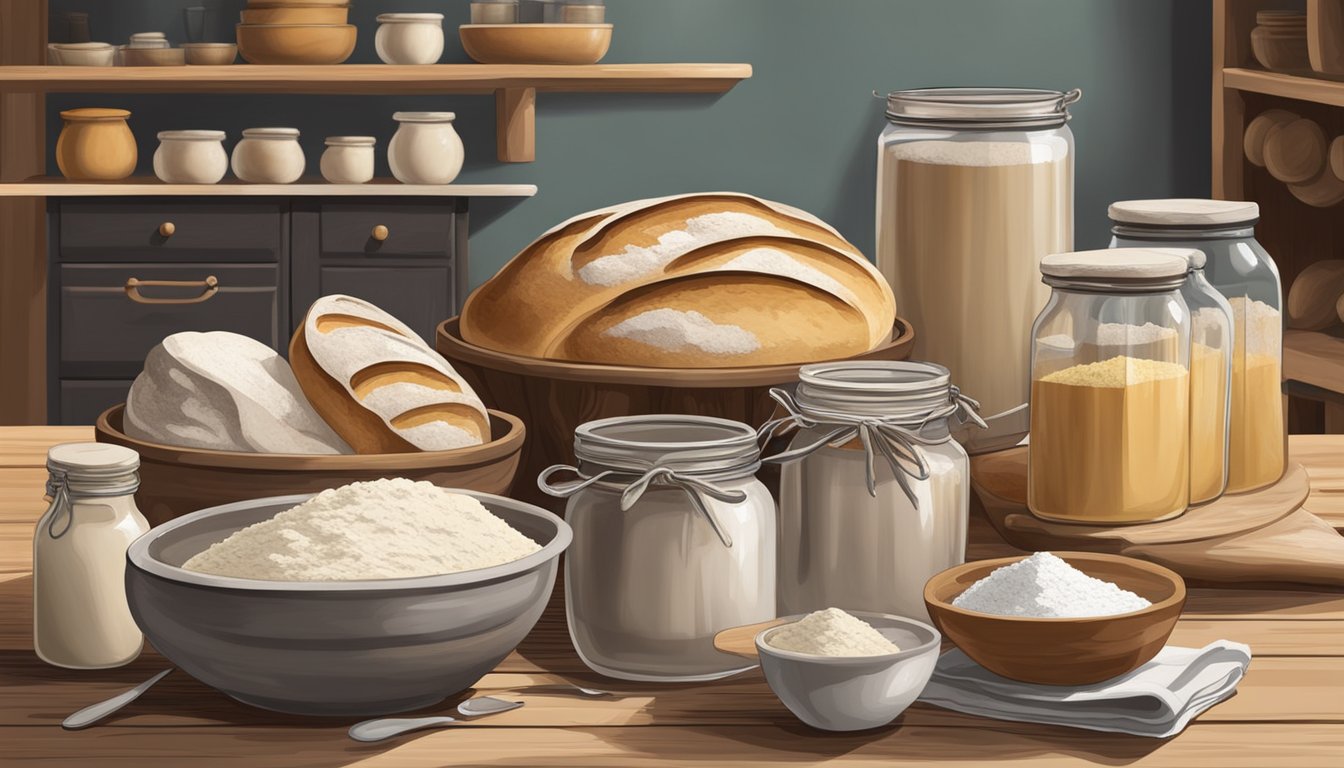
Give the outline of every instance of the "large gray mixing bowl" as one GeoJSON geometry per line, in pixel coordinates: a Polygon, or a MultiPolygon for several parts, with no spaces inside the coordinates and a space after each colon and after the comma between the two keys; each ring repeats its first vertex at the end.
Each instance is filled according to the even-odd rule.
{"type": "Polygon", "coordinates": [[[533,629],[552,593],[559,554],[571,543],[572,531],[564,521],[540,508],[503,497],[468,491],[455,491],[476,497],[491,511],[543,547],[531,556],[500,566],[440,576],[353,582],[286,582],[240,579],[189,572],[180,567],[187,559],[238,530],[311,498],[311,494],[267,498],[204,509],[160,525],[133,542],[127,552],[126,591],[133,618],[156,649],[188,674],[244,703],[281,712],[311,715],[377,715],[423,708],[469,687],[496,666],[533,629]]]}

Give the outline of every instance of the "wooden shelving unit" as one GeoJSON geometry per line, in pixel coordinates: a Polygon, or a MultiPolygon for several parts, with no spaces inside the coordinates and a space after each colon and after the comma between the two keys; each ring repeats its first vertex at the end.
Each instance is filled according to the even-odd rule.
{"type": "Polygon", "coordinates": [[[170,196],[214,197],[262,196],[389,197],[532,197],[538,192],[537,186],[529,184],[471,184],[419,185],[403,184],[393,179],[376,179],[366,184],[330,184],[319,178],[305,178],[293,184],[249,184],[232,179],[216,184],[167,184],[153,177],[135,177],[117,182],[77,182],[58,177],[35,177],[18,183],[0,183],[0,197],[147,197],[170,196]]]}
{"type": "Polygon", "coordinates": [[[1315,76],[1280,73],[1243,67],[1227,67],[1222,70],[1222,83],[1225,88],[1332,106],[1344,106],[1344,82],[1325,79],[1315,76]]]}

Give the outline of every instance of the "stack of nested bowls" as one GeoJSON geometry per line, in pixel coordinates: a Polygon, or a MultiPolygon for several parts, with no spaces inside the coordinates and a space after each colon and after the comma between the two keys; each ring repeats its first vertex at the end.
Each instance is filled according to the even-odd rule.
{"type": "Polygon", "coordinates": [[[356,26],[348,24],[349,0],[249,0],[246,8],[241,11],[241,23],[236,27],[239,52],[246,61],[253,64],[278,65],[309,64],[342,64],[353,52],[357,37],[356,26]]]}
{"type": "Polygon", "coordinates": [[[1307,32],[1306,15],[1300,11],[1280,10],[1265,10],[1256,12],[1256,26],[1251,33],[1251,44],[1253,55],[1262,66],[1271,71],[1293,72],[1307,70],[1310,66],[1307,32]]]}

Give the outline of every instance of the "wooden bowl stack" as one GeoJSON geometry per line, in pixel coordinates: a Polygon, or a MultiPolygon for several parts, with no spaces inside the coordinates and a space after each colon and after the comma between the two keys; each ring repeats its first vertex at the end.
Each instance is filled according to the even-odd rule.
{"type": "Polygon", "coordinates": [[[357,27],[348,24],[349,0],[249,0],[247,7],[241,11],[241,23],[236,28],[239,53],[248,63],[268,65],[326,65],[343,63],[353,52],[357,38],[357,27]]]}

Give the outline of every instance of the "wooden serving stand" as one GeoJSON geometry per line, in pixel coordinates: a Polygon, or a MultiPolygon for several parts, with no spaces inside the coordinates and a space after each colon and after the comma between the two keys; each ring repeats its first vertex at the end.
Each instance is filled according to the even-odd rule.
{"type": "Polygon", "coordinates": [[[1134,557],[1167,566],[1188,579],[1215,585],[1302,585],[1344,586],[1344,538],[1335,529],[1303,507],[1311,488],[1307,474],[1300,464],[1291,464],[1281,481],[1257,492],[1226,496],[1206,505],[1194,507],[1178,518],[1150,524],[1104,527],[1049,522],[1032,516],[1027,508],[1027,449],[1022,447],[972,458],[972,486],[982,514],[1007,542],[1026,551],[1075,550],[1111,553],[1134,557]]]}

